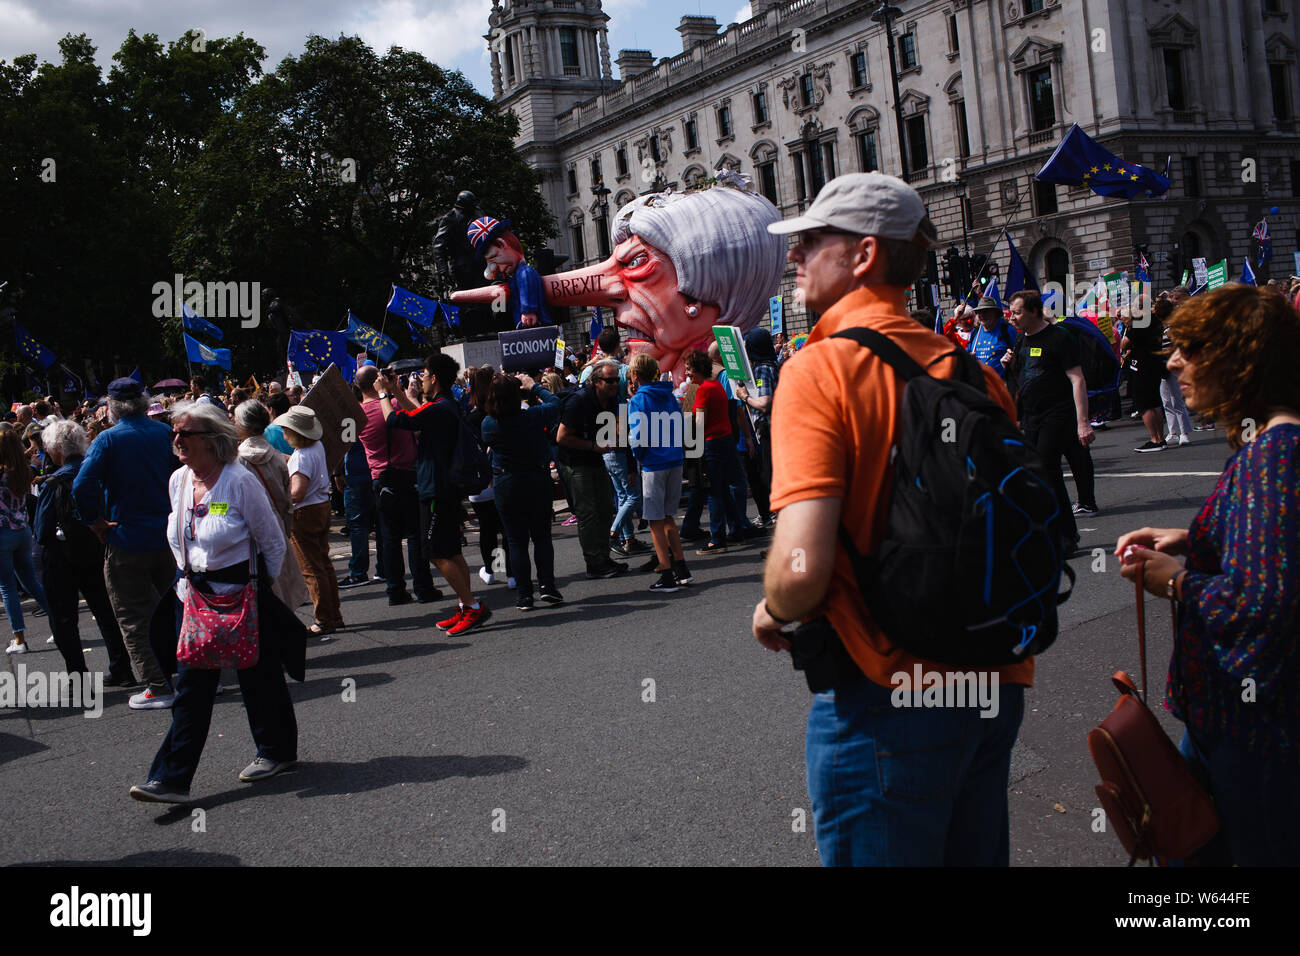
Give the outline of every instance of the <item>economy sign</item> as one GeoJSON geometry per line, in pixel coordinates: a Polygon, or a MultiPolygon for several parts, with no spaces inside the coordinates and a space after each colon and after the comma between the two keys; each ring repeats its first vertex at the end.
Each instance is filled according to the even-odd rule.
{"type": "Polygon", "coordinates": [[[541,370],[551,367],[556,354],[556,344],[560,334],[560,327],[551,325],[526,328],[497,334],[501,353],[501,369],[506,372],[541,370]]]}

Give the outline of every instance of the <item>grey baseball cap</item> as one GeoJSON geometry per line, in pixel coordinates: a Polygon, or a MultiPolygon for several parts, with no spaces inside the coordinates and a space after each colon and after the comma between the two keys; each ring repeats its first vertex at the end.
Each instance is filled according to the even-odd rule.
{"type": "Polygon", "coordinates": [[[861,235],[916,242],[930,248],[938,245],[937,231],[927,216],[924,203],[917,191],[901,179],[876,172],[846,174],[835,178],[825,185],[804,215],[769,225],[768,231],[775,234],[789,234],[829,227],[861,235]]]}

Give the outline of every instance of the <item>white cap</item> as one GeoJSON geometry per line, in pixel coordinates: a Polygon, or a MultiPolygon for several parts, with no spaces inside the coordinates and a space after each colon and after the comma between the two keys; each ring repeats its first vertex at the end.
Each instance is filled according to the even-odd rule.
{"type": "Polygon", "coordinates": [[[876,172],[841,175],[827,183],[804,215],[769,225],[767,231],[777,234],[788,234],[829,227],[860,235],[915,242],[930,248],[938,245],[937,231],[927,216],[924,203],[917,191],[901,179],[876,172]]]}

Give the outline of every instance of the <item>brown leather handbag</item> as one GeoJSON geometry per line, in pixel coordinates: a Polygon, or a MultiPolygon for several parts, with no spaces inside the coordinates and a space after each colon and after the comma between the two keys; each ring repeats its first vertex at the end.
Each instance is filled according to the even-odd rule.
{"type": "Polygon", "coordinates": [[[1139,575],[1137,585],[1138,636],[1142,682],[1141,698],[1131,677],[1121,670],[1111,677],[1121,696],[1111,713],[1088,736],[1088,748],[1103,782],[1095,788],[1107,818],[1129,855],[1129,867],[1140,859],[1163,865],[1170,860],[1187,860],[1216,834],[1220,825],[1212,800],[1146,704],[1147,680],[1143,575],[1139,575]]]}

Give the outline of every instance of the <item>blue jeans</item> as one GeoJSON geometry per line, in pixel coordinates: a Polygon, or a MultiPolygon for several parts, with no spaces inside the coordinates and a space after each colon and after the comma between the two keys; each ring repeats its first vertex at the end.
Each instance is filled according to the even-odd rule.
{"type": "Polygon", "coordinates": [[[378,517],[375,495],[370,479],[366,478],[363,482],[348,481],[343,492],[345,516],[351,545],[351,556],[349,562],[349,575],[355,578],[368,576],[369,568],[369,537],[373,529],[376,539],[376,574],[383,577],[383,537],[378,517]]]}
{"type": "Polygon", "coordinates": [[[0,529],[0,594],[13,631],[25,631],[25,622],[18,590],[18,582],[21,581],[23,587],[37,602],[41,609],[48,614],[49,606],[40,576],[36,574],[33,559],[33,540],[29,529],[25,527],[18,529],[0,529]]]}
{"type": "Polygon", "coordinates": [[[742,480],[734,436],[723,436],[705,442],[704,467],[710,486],[708,494],[710,542],[718,545],[727,541],[726,529],[730,528],[733,539],[742,540],[745,523],[731,488],[742,480]]]}
{"type": "Polygon", "coordinates": [[[809,715],[806,740],[806,762],[818,847],[824,866],[1005,866],[1009,864],[1009,822],[1007,798],[1011,752],[1023,717],[1024,686],[999,684],[997,716],[985,718],[977,707],[893,707],[893,690],[865,679],[853,687],[816,694],[809,715]]]}
{"type": "Polygon", "coordinates": [[[1300,866],[1300,822],[1295,813],[1300,804],[1300,762],[1296,754],[1269,756],[1254,754],[1229,741],[1202,740],[1185,730],[1179,750],[1213,798],[1221,821],[1220,833],[1196,853],[1197,864],[1204,866],[1300,866]]]}
{"type": "Polygon", "coordinates": [[[631,475],[627,455],[623,448],[605,453],[603,458],[614,489],[617,510],[610,532],[616,534],[621,541],[625,541],[635,536],[635,525],[632,519],[633,514],[639,511],[642,500],[639,475],[631,475]]]}

